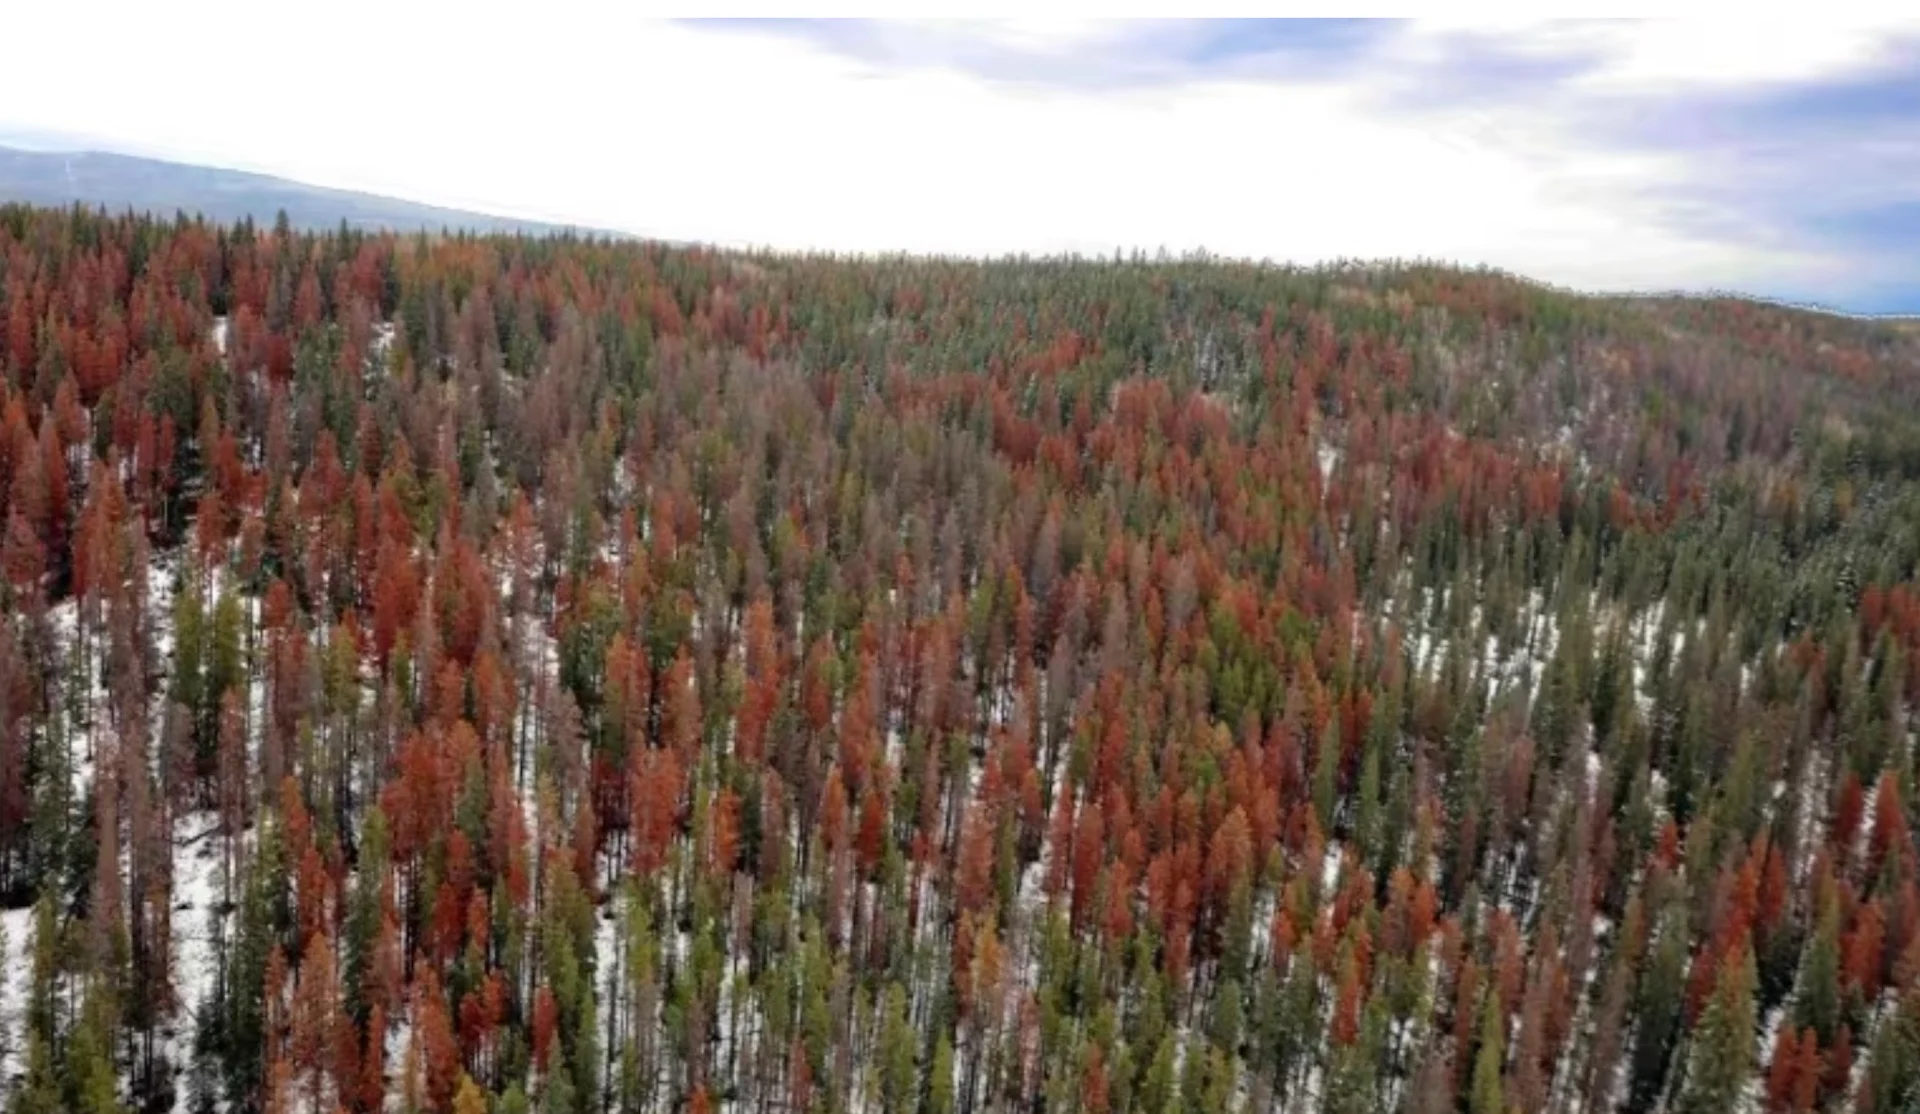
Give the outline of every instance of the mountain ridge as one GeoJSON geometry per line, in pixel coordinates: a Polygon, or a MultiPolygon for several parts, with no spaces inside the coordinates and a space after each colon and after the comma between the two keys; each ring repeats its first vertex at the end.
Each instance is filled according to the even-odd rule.
{"type": "Polygon", "coordinates": [[[271,224],[283,210],[293,226],[310,230],[331,229],[344,221],[351,227],[404,231],[453,229],[535,235],[570,232],[627,239],[628,233],[582,225],[526,219],[425,203],[379,194],[321,186],[279,176],[95,149],[45,150],[0,144],[0,200],[62,207],[74,204],[168,215],[177,212],[196,213],[215,223],[232,223],[245,219],[271,224]]]}

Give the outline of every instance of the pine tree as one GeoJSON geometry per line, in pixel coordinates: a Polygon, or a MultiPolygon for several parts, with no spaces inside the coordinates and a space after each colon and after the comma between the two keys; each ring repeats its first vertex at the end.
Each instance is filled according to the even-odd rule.
{"type": "Polygon", "coordinates": [[[583,1108],[575,1078],[575,1073],[563,1057],[556,1057],[554,1071],[543,1080],[538,1100],[539,1114],[582,1114],[583,1108]]]}
{"type": "Polygon", "coordinates": [[[1677,1110],[1682,1114],[1712,1114],[1735,1109],[1752,1073],[1755,1022],[1754,987],[1757,979],[1752,951],[1742,940],[1737,954],[1721,958],[1716,988],[1690,1043],[1684,1086],[1677,1110]]]}
{"type": "Polygon", "coordinates": [[[1177,1110],[1180,1094],[1176,1079],[1174,1036],[1169,1035],[1160,1039],[1147,1068],[1140,1092],[1140,1109],[1148,1114],[1170,1114],[1177,1110]]]}
{"type": "Polygon", "coordinates": [[[212,702],[207,693],[204,672],[205,643],[207,622],[197,576],[188,576],[186,585],[174,596],[172,666],[169,671],[170,703],[186,708],[192,717],[193,771],[199,780],[213,775],[215,761],[212,702]]]}
{"type": "Polygon", "coordinates": [[[1650,1110],[1665,1084],[1674,1045],[1679,1033],[1688,948],[1684,900],[1671,901],[1660,923],[1657,943],[1642,975],[1635,1011],[1638,1021],[1632,1055],[1629,1100],[1631,1110],[1650,1110]]]}
{"type": "Polygon", "coordinates": [[[1485,792],[1482,764],[1483,734],[1476,708],[1479,702],[1477,697],[1460,700],[1447,733],[1449,771],[1445,784],[1445,804],[1448,840],[1452,843],[1443,874],[1446,896],[1457,900],[1473,878],[1479,855],[1485,792]]]}
{"type": "Polygon", "coordinates": [[[1326,1087],[1325,1110],[1330,1114],[1361,1114],[1379,1108],[1378,1073],[1388,1021],[1384,1002],[1377,997],[1369,1001],[1359,1040],[1332,1050],[1333,1063],[1326,1087]]]}
{"type": "MultiPolygon", "coordinates": [[[[1376,725],[1366,735],[1357,785],[1353,841],[1365,863],[1373,864],[1377,872],[1383,865],[1383,847],[1390,837],[1382,831],[1382,775],[1384,732],[1376,725]]],[[[1383,872],[1378,875],[1384,878],[1389,872],[1383,872]]]]}
{"type": "Polygon", "coordinates": [[[35,780],[29,830],[28,881],[40,894],[49,895],[71,887],[70,875],[73,864],[89,850],[75,845],[76,810],[87,807],[75,799],[73,788],[72,757],[61,701],[50,701],[45,728],[34,758],[41,771],[35,780]]]}
{"type": "Polygon", "coordinates": [[[1557,642],[1540,683],[1540,691],[1532,711],[1531,728],[1540,745],[1543,762],[1550,768],[1557,768],[1573,736],[1579,697],[1578,668],[1572,657],[1577,639],[1563,636],[1557,642]]]}
{"type": "Polygon", "coordinates": [[[81,1019],[66,1051],[66,1109],[76,1114],[123,1114],[124,1109],[118,1100],[118,1082],[112,1057],[113,1037],[116,1022],[110,1005],[100,992],[91,992],[82,1007],[81,1019]]]}
{"type": "Polygon", "coordinates": [[[242,643],[244,621],[238,593],[223,592],[214,607],[208,636],[209,644],[205,676],[203,721],[208,741],[217,741],[219,726],[217,722],[220,701],[230,690],[243,689],[248,679],[242,643]]]}
{"type": "Polygon", "coordinates": [[[950,1038],[943,1028],[936,1036],[927,1079],[926,1092],[923,1107],[925,1114],[953,1114],[954,1108],[953,1079],[954,1071],[954,1053],[950,1038]]]}
{"type": "Polygon", "coordinates": [[[1277,1014],[1278,1038],[1274,1046],[1275,1074],[1281,1091],[1291,1086],[1319,1041],[1318,1014],[1318,977],[1304,940],[1300,949],[1288,961],[1286,978],[1281,988],[1277,1014]]]}
{"type": "Polygon", "coordinates": [[[464,1075],[460,1062],[460,1054],[439,982],[429,972],[416,984],[414,1013],[421,1050],[425,1097],[435,1111],[447,1110],[464,1075]]]}
{"type": "Polygon", "coordinates": [[[1865,1094],[1871,1101],[1870,1106],[1863,1103],[1863,1110],[1872,1114],[1903,1112],[1920,1102],[1920,1000],[1910,994],[1903,998],[1895,1014],[1880,1025],[1874,1039],[1866,1075],[1865,1094]]]}
{"type": "Polygon", "coordinates": [[[1504,1056],[1505,1023],[1496,995],[1489,994],[1483,1003],[1481,1024],[1471,1083],[1469,1108],[1472,1114],[1506,1114],[1502,1080],[1504,1056]]]}
{"type": "Polygon", "coordinates": [[[224,952],[214,994],[203,1005],[195,1037],[200,1054],[216,1057],[223,1066],[223,1086],[229,1105],[244,1107],[256,1101],[267,1081],[264,1053],[266,1044],[268,974],[279,945],[280,924],[277,909],[284,886],[277,828],[271,822],[260,825],[258,850],[246,873],[236,935],[231,946],[224,952]]]}
{"type": "Polygon", "coordinates": [[[897,983],[891,983],[886,990],[879,1039],[879,1074],[883,1110],[888,1114],[909,1114],[914,1077],[914,1039],[907,1020],[905,990],[897,983]]]}
{"type": "Polygon", "coordinates": [[[312,1108],[325,1110],[336,1086],[344,1081],[336,1075],[337,1066],[334,1062],[336,1029],[341,1010],[333,948],[324,926],[308,940],[300,967],[293,1005],[291,1051],[296,1077],[304,1077],[312,1108]]]}
{"type": "Polygon", "coordinates": [[[376,970],[381,921],[385,911],[385,885],[391,845],[386,815],[376,804],[369,810],[363,825],[360,844],[360,869],[356,872],[352,894],[348,902],[342,992],[347,1011],[357,1026],[365,1027],[373,1004],[368,995],[369,982],[376,970]]]}
{"type": "Polygon", "coordinates": [[[36,1043],[46,1052],[50,1062],[60,1034],[59,1006],[64,998],[60,984],[63,966],[60,943],[62,929],[52,891],[44,889],[34,908],[33,946],[27,1008],[25,1012],[26,1034],[30,1050],[36,1043]]]}
{"type": "Polygon", "coordinates": [[[1798,1026],[1814,1028],[1822,1047],[1830,1046],[1841,1021],[1840,968],[1840,931],[1838,901],[1834,885],[1829,877],[1818,889],[1814,932],[1803,953],[1795,1000],[1795,1021],[1798,1026]]]}
{"type": "Polygon", "coordinates": [[[1322,831],[1329,833],[1334,831],[1335,809],[1339,799],[1339,777],[1342,754],[1342,741],[1338,726],[1338,717],[1330,716],[1321,735],[1316,753],[1314,772],[1314,806],[1322,831]]]}
{"type": "Polygon", "coordinates": [[[26,1045],[26,1064],[25,1079],[14,1088],[8,1108],[9,1114],[65,1114],[65,1106],[55,1068],[50,1039],[36,1030],[29,1030],[26,1045]]]}
{"type": "Polygon", "coordinates": [[[470,1076],[463,1071],[460,1075],[452,1106],[452,1114],[488,1114],[487,1096],[470,1076]]]}

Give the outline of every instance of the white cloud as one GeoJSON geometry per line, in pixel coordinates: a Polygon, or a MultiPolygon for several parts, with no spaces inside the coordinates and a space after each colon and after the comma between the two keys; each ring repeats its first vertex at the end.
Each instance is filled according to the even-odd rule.
{"type": "MultiPolygon", "coordinates": [[[[616,3],[554,2],[509,21],[457,6],[348,3],[309,13],[203,2],[190,11],[73,2],[14,13],[13,42],[64,42],[73,49],[14,51],[0,81],[0,122],[122,139],[147,151],[455,205],[612,226],[675,238],[790,248],[983,254],[1166,247],[1310,262],[1340,257],[1425,257],[1489,263],[1559,283],[1598,288],[1760,284],[1827,265],[1801,255],[1687,238],[1661,228],[1626,201],[1630,188],[1671,167],[1592,151],[1525,112],[1412,118],[1386,113],[1355,88],[1211,84],[1120,93],[1044,93],[977,80],[951,70],[891,71],[855,62],[786,36],[721,32],[641,21],[616,3]],[[76,37],[74,27],[113,28],[76,37]]],[[[1777,38],[1737,35],[1699,68],[1731,79],[1794,73],[1777,38]]],[[[1614,77],[1651,80],[1684,69],[1681,31],[1635,32],[1614,77]]],[[[973,32],[1040,53],[1101,39],[1099,27],[1012,24],[973,32]]],[[[1840,65],[1854,54],[1820,45],[1818,65],[1840,65]]]]}
{"type": "Polygon", "coordinates": [[[1056,53],[1071,49],[1091,48],[1118,34],[1115,23],[1092,18],[1017,18],[1008,19],[958,22],[943,20],[919,21],[925,29],[969,37],[1007,49],[1056,53]]]}
{"type": "Polygon", "coordinates": [[[1765,19],[1663,20],[1601,25],[1595,32],[1611,49],[1614,61],[1592,76],[1593,84],[1635,88],[1724,84],[1747,85],[1812,80],[1852,72],[1882,60],[1890,42],[1887,25],[1828,19],[1816,22],[1765,19]]]}

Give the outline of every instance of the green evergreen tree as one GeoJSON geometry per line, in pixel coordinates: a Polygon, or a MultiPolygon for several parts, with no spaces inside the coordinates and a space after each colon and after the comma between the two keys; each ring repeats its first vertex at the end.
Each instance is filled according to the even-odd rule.
{"type": "Polygon", "coordinates": [[[223,1067],[222,1082],[229,1106],[244,1109],[254,1102],[266,1080],[265,1071],[266,978],[272,950],[279,946],[285,918],[279,913],[285,900],[283,856],[277,827],[269,814],[258,827],[258,848],[247,868],[238,917],[238,928],[231,947],[223,952],[214,991],[202,1007],[196,1034],[197,1054],[216,1057],[223,1067]]]}
{"type": "Polygon", "coordinates": [[[1179,1093],[1176,1077],[1174,1038],[1168,1035],[1160,1040],[1147,1067],[1140,1089],[1141,1110],[1146,1114],[1171,1114],[1178,1109],[1179,1093]]]}
{"type": "Polygon", "coordinates": [[[578,1076],[567,1057],[562,1054],[556,1054],[548,1074],[543,1080],[538,1100],[539,1114],[584,1114],[586,1108],[582,1104],[576,1080],[578,1076]]]}
{"type": "Polygon", "coordinates": [[[1871,1112],[1903,1112],[1920,1104],[1920,999],[1909,993],[1901,1001],[1895,1013],[1884,1021],[1876,1031],[1867,1068],[1867,1089],[1873,1100],[1871,1112]]]}
{"type": "Polygon", "coordinates": [[[1304,945],[1289,960],[1288,971],[1281,993],[1276,1039],[1273,1048],[1275,1074],[1282,1091],[1294,1081],[1320,1040],[1318,982],[1310,954],[1304,945]]]}
{"type": "Polygon", "coordinates": [[[1323,1108],[1326,1114],[1366,1114],[1378,1108],[1377,1076],[1387,1025],[1385,1004],[1377,999],[1368,1003],[1359,1041],[1332,1050],[1330,1068],[1327,1078],[1323,1108]]]}
{"type": "Polygon", "coordinates": [[[1634,1012],[1638,1019],[1632,1056],[1628,1108],[1638,1112],[1652,1109],[1665,1083],[1672,1052],[1679,1033],[1689,943],[1684,900],[1670,900],[1660,921],[1658,938],[1641,979],[1634,1012]]]}
{"type": "Polygon", "coordinates": [[[1753,1069],[1755,1022],[1754,988],[1756,977],[1752,949],[1743,947],[1739,956],[1723,958],[1715,990],[1702,1015],[1689,1047],[1685,1081],[1678,1108],[1679,1114],[1716,1114],[1736,1108],[1753,1069]]]}
{"type": "Polygon", "coordinates": [[[897,983],[889,983],[885,994],[880,1034],[879,1057],[880,1090],[883,1110],[888,1114],[909,1114],[911,1109],[915,1067],[915,1042],[907,1018],[906,991],[897,983]]]}
{"type": "Polygon", "coordinates": [[[209,762],[203,769],[211,769],[218,742],[220,703],[228,690],[245,686],[248,678],[242,643],[244,620],[237,592],[223,592],[216,604],[211,618],[204,685],[202,691],[201,722],[203,755],[209,762]]]}
{"type": "Polygon", "coordinates": [[[928,1075],[925,1100],[923,1106],[925,1114],[953,1114],[954,1106],[953,1078],[954,1072],[954,1053],[951,1039],[944,1029],[936,1036],[928,1075]]]}
{"type": "Polygon", "coordinates": [[[1334,832],[1335,812],[1339,797],[1339,776],[1342,753],[1342,745],[1337,716],[1330,716],[1321,735],[1316,753],[1313,783],[1313,801],[1321,829],[1328,834],[1334,832]]]}
{"type": "Polygon", "coordinates": [[[1477,699],[1459,703],[1449,735],[1450,760],[1444,799],[1449,849],[1444,865],[1443,880],[1446,895],[1456,899],[1467,885],[1477,865],[1483,827],[1484,794],[1482,760],[1482,733],[1477,712],[1477,699]]]}
{"type": "Polygon", "coordinates": [[[49,1041],[37,1031],[29,1032],[26,1047],[26,1070],[24,1079],[14,1088],[8,1108],[9,1114],[66,1114],[66,1106],[54,1065],[49,1041]]]}
{"type": "Polygon", "coordinates": [[[1234,886],[1229,896],[1227,915],[1221,929],[1222,941],[1218,978],[1224,996],[1227,989],[1236,1006],[1235,1019],[1237,1024],[1241,1019],[1239,1008],[1239,988],[1250,967],[1253,936],[1253,900],[1251,880],[1243,877],[1234,886]]]}
{"type": "Polygon", "coordinates": [[[207,697],[204,663],[207,622],[197,575],[187,575],[184,587],[174,596],[172,657],[169,680],[171,702],[185,708],[192,717],[195,768],[204,775],[214,768],[217,738],[212,729],[215,725],[212,719],[214,705],[207,697]]]}
{"type": "Polygon", "coordinates": [[[1380,730],[1369,730],[1363,748],[1356,794],[1353,840],[1364,863],[1376,864],[1380,862],[1384,840],[1381,828],[1382,796],[1382,743],[1380,730]]]}
{"type": "Polygon", "coordinates": [[[66,1109],[76,1114],[122,1114],[124,1109],[118,1100],[118,1082],[112,1057],[115,1022],[113,1012],[103,996],[91,993],[82,1010],[82,1019],[73,1036],[66,1057],[66,1109]]]}
{"type": "Polygon", "coordinates": [[[1557,642],[1540,682],[1540,690],[1532,711],[1531,728],[1539,745],[1542,764],[1555,769],[1566,753],[1575,729],[1579,695],[1576,667],[1572,659],[1573,639],[1563,638],[1557,642]]]}
{"type": "Polygon", "coordinates": [[[1823,1047],[1829,1046],[1841,1022],[1842,1001],[1839,980],[1840,956],[1839,939],[1840,933],[1838,897],[1830,880],[1821,889],[1817,897],[1815,929],[1803,952],[1795,999],[1795,1024],[1802,1027],[1812,1027],[1819,1036],[1823,1047]]]}
{"type": "Polygon", "coordinates": [[[344,947],[343,994],[346,1010],[361,1029],[367,1024],[369,1007],[365,993],[367,978],[375,963],[375,950],[381,925],[383,880],[390,853],[390,840],[385,813],[376,804],[369,811],[362,830],[359,860],[362,868],[356,872],[348,908],[344,947]]]}
{"type": "Polygon", "coordinates": [[[47,723],[34,754],[40,772],[34,783],[31,817],[28,829],[28,880],[33,889],[45,896],[64,889],[68,894],[81,892],[71,877],[75,863],[92,858],[92,849],[72,836],[84,826],[86,803],[75,799],[73,784],[71,745],[60,701],[51,701],[47,713],[47,723]]]}
{"type": "Polygon", "coordinates": [[[1232,1064],[1225,1053],[1218,1048],[1206,1049],[1195,1048],[1191,1054],[1194,1060],[1204,1063],[1205,1070],[1200,1079],[1198,1089],[1188,1097],[1188,1107],[1197,1114],[1211,1114],[1229,1109],[1236,1082],[1236,1075],[1232,1064]]]}
{"type": "Polygon", "coordinates": [[[1470,1085],[1470,1114],[1506,1114],[1503,1086],[1505,1024],[1495,996],[1488,994],[1483,1004],[1478,1043],[1470,1085]]]}
{"type": "Polygon", "coordinates": [[[60,1028],[58,1009],[63,996],[61,992],[62,958],[60,946],[62,929],[52,892],[44,890],[35,906],[32,959],[25,1025],[30,1047],[36,1039],[51,1058],[58,1041],[60,1028]]]}

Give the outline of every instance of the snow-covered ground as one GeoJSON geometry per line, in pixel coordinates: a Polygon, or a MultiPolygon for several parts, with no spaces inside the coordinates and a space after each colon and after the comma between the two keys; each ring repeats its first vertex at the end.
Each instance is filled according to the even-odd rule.
{"type": "Polygon", "coordinates": [[[33,934],[33,909],[23,908],[0,911],[0,931],[4,932],[4,965],[0,965],[0,1088],[10,1087],[14,1077],[25,1069],[25,1017],[31,973],[33,934]]]}

